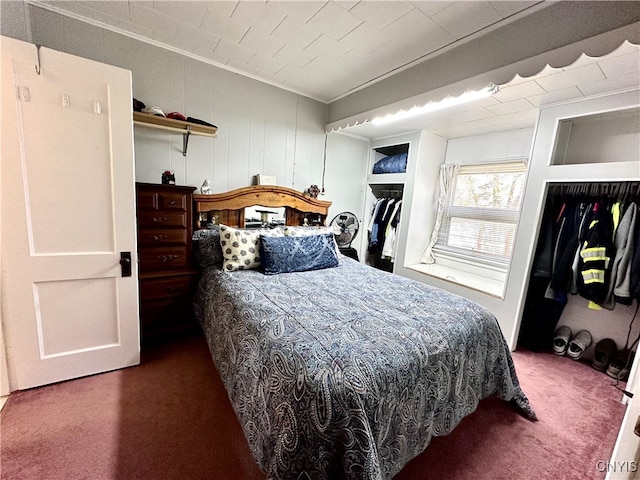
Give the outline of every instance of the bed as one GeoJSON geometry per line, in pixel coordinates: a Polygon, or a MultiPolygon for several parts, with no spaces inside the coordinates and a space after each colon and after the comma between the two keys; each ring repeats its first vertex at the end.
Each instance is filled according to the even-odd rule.
{"type": "MultiPolygon", "coordinates": [[[[246,437],[255,460],[270,479],[390,479],[427,447],[433,436],[446,435],[485,398],[493,395],[512,403],[523,416],[535,421],[535,414],[520,387],[509,350],[493,314],[469,300],[415,281],[371,268],[338,253],[330,268],[284,268],[284,273],[266,274],[273,260],[273,245],[304,240],[271,239],[269,231],[258,235],[261,242],[262,268],[227,271],[216,244],[227,230],[221,227],[201,232],[199,239],[213,240],[200,258],[201,276],[194,303],[195,314],[205,334],[215,364],[246,437]]],[[[330,203],[309,199],[294,191],[277,187],[278,193],[261,191],[264,187],[250,187],[253,193],[230,191],[220,203],[212,196],[194,196],[195,217],[207,211],[217,218],[239,218],[239,210],[254,201],[272,208],[277,203],[292,210],[287,221],[303,222],[307,212],[324,220],[330,203]]],[[[304,230],[293,227],[287,235],[313,238],[311,242],[326,234],[322,228],[304,230]]]]}

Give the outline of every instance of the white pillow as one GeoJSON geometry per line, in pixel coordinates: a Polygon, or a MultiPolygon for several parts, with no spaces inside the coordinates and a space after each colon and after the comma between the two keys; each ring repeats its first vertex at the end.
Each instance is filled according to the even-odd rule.
{"type": "Polygon", "coordinates": [[[222,249],[223,261],[223,270],[230,272],[232,271],[254,269],[259,268],[261,264],[259,253],[260,253],[260,235],[277,237],[284,236],[284,232],[280,228],[272,229],[237,229],[224,225],[220,225],[220,244],[222,249]]]}

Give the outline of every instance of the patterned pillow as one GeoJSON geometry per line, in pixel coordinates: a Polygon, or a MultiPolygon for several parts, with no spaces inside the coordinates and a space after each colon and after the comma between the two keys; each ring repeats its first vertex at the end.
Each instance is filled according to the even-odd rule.
{"type": "Polygon", "coordinates": [[[260,257],[260,237],[279,237],[284,236],[282,229],[237,229],[224,225],[220,225],[220,244],[224,261],[223,262],[223,269],[226,271],[232,271],[254,269],[260,267],[261,262],[260,257]]]}
{"type": "Polygon", "coordinates": [[[334,238],[332,232],[319,235],[287,236],[276,238],[262,237],[260,247],[263,270],[265,274],[274,274],[305,271],[336,267],[339,263],[337,252],[335,248],[334,238]]]}
{"type": "Polygon", "coordinates": [[[192,238],[194,250],[194,257],[199,267],[203,269],[210,266],[221,266],[223,262],[223,257],[220,242],[220,233],[218,225],[214,225],[211,229],[201,230],[194,231],[192,238]]]}

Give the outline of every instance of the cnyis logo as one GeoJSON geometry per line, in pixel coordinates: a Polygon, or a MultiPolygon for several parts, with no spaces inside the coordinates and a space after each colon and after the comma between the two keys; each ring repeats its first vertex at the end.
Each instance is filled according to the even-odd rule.
{"type": "Polygon", "coordinates": [[[613,462],[609,461],[601,461],[596,462],[596,469],[600,472],[624,473],[634,472],[638,472],[638,463],[635,461],[617,461],[613,462]]]}

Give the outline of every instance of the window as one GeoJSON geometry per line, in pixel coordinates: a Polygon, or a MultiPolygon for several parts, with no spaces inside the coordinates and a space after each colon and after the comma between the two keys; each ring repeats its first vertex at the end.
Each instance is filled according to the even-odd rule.
{"type": "Polygon", "coordinates": [[[436,254],[449,254],[466,258],[471,258],[474,262],[487,263],[506,268],[511,256],[524,188],[526,173],[526,165],[523,159],[517,162],[468,165],[461,166],[454,178],[452,187],[434,250],[436,254]]]}

